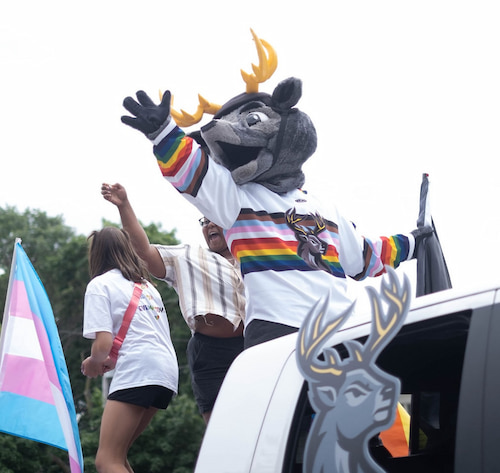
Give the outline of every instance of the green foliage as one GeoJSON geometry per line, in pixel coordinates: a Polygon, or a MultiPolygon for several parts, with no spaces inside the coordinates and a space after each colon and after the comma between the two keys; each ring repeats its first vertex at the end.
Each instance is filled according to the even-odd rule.
{"type": "Polygon", "coordinates": [[[22,438],[0,433],[0,473],[69,473],[69,461],[67,452],[54,447],[22,438]]]}
{"type": "MultiPolygon", "coordinates": [[[[84,467],[86,473],[96,473],[94,462],[99,442],[99,432],[101,419],[103,410],[102,393],[99,388],[94,388],[92,392],[87,398],[86,408],[79,422],[80,439],[84,458],[84,467]]],[[[90,386],[90,379],[86,385],[90,386]]]]}
{"type": "Polygon", "coordinates": [[[191,473],[194,469],[195,460],[197,456],[201,439],[204,433],[205,425],[201,417],[198,413],[196,405],[188,395],[184,394],[174,398],[166,411],[159,411],[143,434],[138,439],[130,450],[129,460],[133,469],[138,472],[145,471],[153,473],[169,472],[174,473],[191,473]]]}
{"type": "Polygon", "coordinates": [[[4,305],[16,236],[21,238],[23,247],[43,282],[49,297],[54,294],[53,277],[57,276],[55,269],[57,267],[58,251],[68,243],[73,237],[73,231],[64,225],[62,217],[48,217],[45,213],[38,210],[26,210],[21,214],[13,207],[8,207],[4,209],[0,208],[0,273],[0,305],[4,305]]]}
{"type": "MultiPolygon", "coordinates": [[[[80,374],[81,360],[89,355],[91,342],[82,337],[83,300],[88,279],[87,242],[86,236],[76,235],[73,230],[65,225],[61,216],[50,217],[40,210],[26,210],[20,214],[14,207],[0,208],[0,306],[4,308],[15,238],[19,237],[45,288],[52,306],[65,356],[73,392],[75,407],[80,418],[79,427],[86,473],[95,473],[94,460],[97,449],[102,408],[101,378],[87,379],[80,374]]],[[[166,283],[153,279],[162,297],[169,316],[172,338],[178,357],[180,370],[179,393],[166,411],[160,411],[129,453],[129,460],[138,472],[156,472],[187,473],[192,472],[204,430],[204,423],[197,409],[192,393],[186,356],[186,348],[191,334],[180,312],[176,293],[166,283]]],[[[0,433],[0,473],[50,473],[69,471],[67,452],[36,442],[0,433]]],[[[144,227],[151,242],[169,245],[178,244],[174,231],[163,231],[160,224],[150,224],[144,227]]],[[[103,226],[119,225],[103,220],[103,226]]]]}
{"type": "Polygon", "coordinates": [[[42,457],[40,453],[40,444],[35,442],[3,434],[0,434],[0,473],[27,473],[41,471],[42,465],[41,461],[42,457]]]}
{"type": "Polygon", "coordinates": [[[44,211],[27,209],[21,214],[13,207],[8,206],[4,209],[0,208],[0,227],[2,231],[0,235],[0,246],[2,250],[0,254],[0,267],[7,271],[10,267],[15,240],[16,236],[23,240],[23,247],[28,255],[32,255],[30,259],[40,274],[45,274],[46,278],[45,285],[49,285],[51,279],[48,269],[52,267],[58,249],[73,237],[73,232],[71,228],[64,225],[62,216],[48,217],[44,211]]]}

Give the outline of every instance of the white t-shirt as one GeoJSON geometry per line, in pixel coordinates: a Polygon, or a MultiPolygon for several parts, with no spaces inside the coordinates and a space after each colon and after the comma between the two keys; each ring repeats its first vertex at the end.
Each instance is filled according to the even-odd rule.
{"type": "MultiPolygon", "coordinates": [[[[169,324],[166,311],[160,295],[151,283],[144,281],[142,285],[143,291],[137,308],[119,352],[118,358],[109,392],[147,385],[158,385],[163,386],[177,393],[178,385],[178,366],[176,354],[171,340],[169,324]]],[[[86,289],[84,308],[83,337],[95,340],[97,332],[109,332],[115,337],[121,326],[124,315],[133,293],[134,283],[124,278],[119,269],[113,269],[91,280],[86,289]]]]}

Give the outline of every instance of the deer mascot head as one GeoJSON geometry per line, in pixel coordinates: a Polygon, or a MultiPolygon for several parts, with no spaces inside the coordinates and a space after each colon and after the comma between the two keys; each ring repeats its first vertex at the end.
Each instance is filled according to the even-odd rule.
{"type": "Polygon", "coordinates": [[[371,333],[364,344],[352,340],[344,343],[348,351],[348,357],[342,360],[336,349],[325,345],[344,323],[352,311],[352,307],[333,320],[326,320],[324,310],[328,305],[324,302],[323,310],[313,310],[306,319],[299,332],[297,348],[297,360],[299,368],[309,384],[309,399],[316,414],[307,441],[304,456],[304,471],[308,473],[378,473],[383,471],[370,456],[367,443],[372,437],[391,426],[394,420],[400,389],[400,380],[381,370],[375,363],[379,354],[400,329],[409,308],[410,296],[409,282],[406,276],[403,285],[399,284],[393,269],[387,268],[389,282],[383,281],[380,295],[372,288],[368,288],[373,314],[371,333]],[[387,312],[383,311],[382,301],[387,302],[387,312]],[[323,359],[318,358],[322,353],[323,359]]]}
{"type": "Polygon", "coordinates": [[[231,175],[237,184],[256,182],[263,185],[274,192],[282,193],[301,187],[305,179],[301,166],[315,151],[317,143],[315,127],[308,116],[295,107],[302,94],[302,82],[296,78],[288,78],[278,84],[272,94],[257,91],[259,84],[270,78],[277,67],[277,57],[273,48],[265,40],[258,38],[252,30],[259,58],[259,66],[253,65],[253,73],[241,72],[247,91],[231,99],[222,106],[214,104],[200,96],[198,108],[193,115],[183,111],[170,110],[172,117],[180,127],[190,126],[199,122],[205,113],[214,115],[213,120],[191,135],[207,147],[213,159],[231,171],[231,175]]]}

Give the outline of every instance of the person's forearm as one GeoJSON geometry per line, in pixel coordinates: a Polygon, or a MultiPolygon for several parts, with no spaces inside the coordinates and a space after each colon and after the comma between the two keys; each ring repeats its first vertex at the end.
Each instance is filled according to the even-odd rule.
{"type": "Polygon", "coordinates": [[[91,349],[91,356],[92,360],[96,362],[101,363],[107,358],[111,350],[113,342],[111,333],[105,332],[99,332],[96,337],[96,339],[93,343],[91,349]]]}
{"type": "Polygon", "coordinates": [[[135,249],[141,258],[146,259],[150,247],[150,243],[146,233],[140,224],[130,203],[127,199],[122,205],[118,207],[123,228],[130,236],[135,249]]]}
{"type": "Polygon", "coordinates": [[[119,199],[120,203],[116,204],[118,208],[123,228],[130,236],[133,246],[139,257],[144,260],[147,265],[149,272],[154,276],[161,279],[165,276],[166,272],[164,262],[155,247],[150,244],[148,236],[138,220],[128,198],[123,196],[119,199]]]}
{"type": "Polygon", "coordinates": [[[108,332],[98,332],[96,335],[96,339],[93,343],[91,349],[91,355],[82,362],[81,369],[82,374],[91,378],[101,375],[106,371],[106,367],[104,365],[105,360],[107,359],[113,343],[112,334],[108,332]]]}

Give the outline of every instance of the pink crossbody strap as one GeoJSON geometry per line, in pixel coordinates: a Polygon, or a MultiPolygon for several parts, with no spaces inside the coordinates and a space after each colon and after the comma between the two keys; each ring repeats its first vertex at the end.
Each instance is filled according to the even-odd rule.
{"type": "Polygon", "coordinates": [[[122,323],[118,333],[114,339],[112,347],[109,356],[115,363],[118,357],[118,353],[124,340],[130,324],[133,317],[136,311],[142,292],[142,288],[140,283],[135,283],[133,294],[124,316],[122,323]]]}

